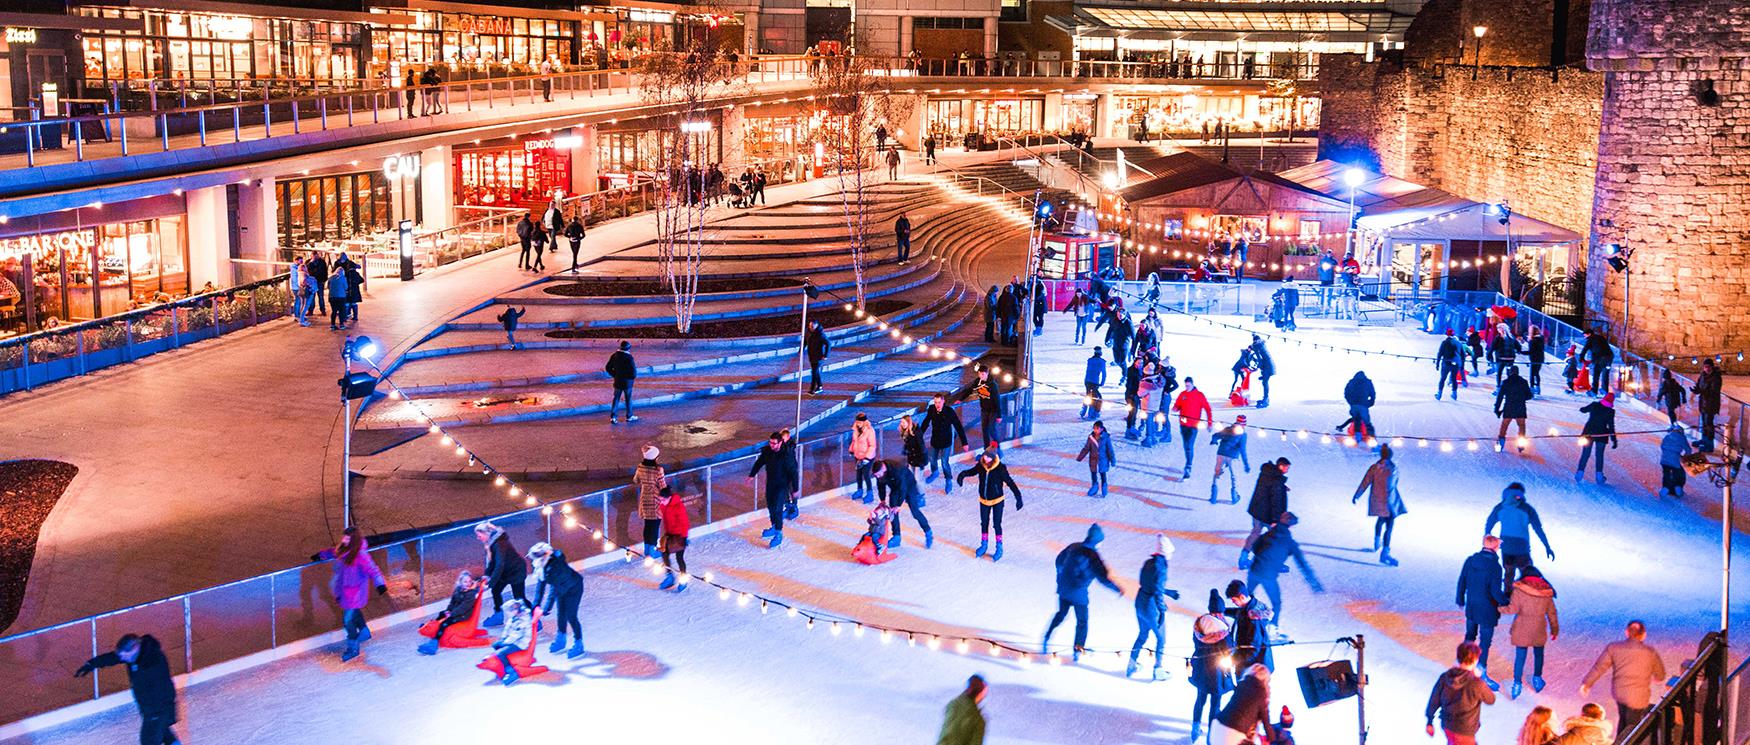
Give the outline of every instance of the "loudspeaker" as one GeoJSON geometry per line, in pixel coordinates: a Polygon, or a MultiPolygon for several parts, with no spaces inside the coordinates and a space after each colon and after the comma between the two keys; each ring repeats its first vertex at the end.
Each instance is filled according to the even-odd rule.
{"type": "Polygon", "coordinates": [[[1357,695],[1358,679],[1349,660],[1328,660],[1299,668],[1297,672],[1306,704],[1310,709],[1352,697],[1357,695]]]}

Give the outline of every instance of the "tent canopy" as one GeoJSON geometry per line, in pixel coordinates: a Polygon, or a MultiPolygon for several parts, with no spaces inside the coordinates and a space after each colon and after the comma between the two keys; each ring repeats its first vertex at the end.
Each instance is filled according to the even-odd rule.
{"type": "Polygon", "coordinates": [[[1365,215],[1357,221],[1361,229],[1382,234],[1389,239],[1436,240],[1512,241],[1516,243],[1569,243],[1581,240],[1581,236],[1573,231],[1515,213],[1505,226],[1497,216],[1488,213],[1488,205],[1467,201],[1455,208],[1443,201],[1418,206],[1406,205],[1389,212],[1365,215]]]}

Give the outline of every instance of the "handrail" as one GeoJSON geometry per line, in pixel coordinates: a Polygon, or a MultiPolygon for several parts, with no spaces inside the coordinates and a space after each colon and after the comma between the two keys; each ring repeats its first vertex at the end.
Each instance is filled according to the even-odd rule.
{"type": "Polygon", "coordinates": [[[1682,742],[1722,743],[1729,646],[1720,632],[1708,632],[1692,662],[1632,728],[1621,735],[1617,742],[1626,745],[1649,745],[1682,742]]]}
{"type": "MultiPolygon", "coordinates": [[[[1075,147],[1066,141],[1072,148],[1078,151],[1078,158],[1089,158],[1100,164],[1110,164],[1115,168],[1119,165],[1116,159],[1110,160],[1104,159],[1075,147]]],[[[1125,161],[1124,168],[1137,170],[1150,178],[1158,178],[1157,174],[1130,161],[1125,161]]],[[[1063,140],[1062,136],[1053,134],[1056,139],[1063,140]]],[[[1114,150],[1121,150],[1121,147],[1115,147],[1114,150]]]]}
{"type": "MultiPolygon", "coordinates": [[[[1103,190],[1100,184],[1084,173],[1078,168],[1072,168],[1071,172],[1075,175],[1079,183],[1083,184],[1086,189],[1084,193],[1100,194],[1103,190]]],[[[1002,142],[1007,141],[1012,143],[1020,149],[1032,155],[1042,163],[1048,155],[1037,152],[1024,143],[1009,137],[1000,135],[995,138],[999,145],[999,151],[1002,142]]],[[[1058,147],[1068,147],[1073,150],[1080,150],[1056,135],[1051,135],[1059,140],[1058,147]]],[[[1050,155],[1057,156],[1058,152],[1054,151],[1050,155]]]]}
{"type": "Polygon", "coordinates": [[[288,275],[281,273],[276,276],[226,288],[192,295],[167,302],[154,304],[116,314],[0,339],[0,348],[23,345],[38,340],[98,328],[118,322],[139,319],[172,307],[191,307],[197,305],[201,300],[234,295],[241,292],[251,292],[259,288],[284,282],[288,275]]]}

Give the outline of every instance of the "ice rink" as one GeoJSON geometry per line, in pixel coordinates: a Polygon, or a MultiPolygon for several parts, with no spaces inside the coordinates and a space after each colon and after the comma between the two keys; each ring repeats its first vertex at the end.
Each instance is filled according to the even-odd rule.
{"type": "MultiPolygon", "coordinates": [[[[572,742],[934,743],[943,707],[975,672],[993,683],[984,705],[993,743],[1178,743],[1187,742],[1192,694],[1182,662],[1168,663],[1169,681],[1124,678],[1124,656],[1137,630],[1130,599],[1093,587],[1091,655],[1079,665],[1058,667],[974,648],[959,654],[952,639],[980,635],[1035,649],[1054,609],[1052,556],[1098,521],[1108,536],[1100,550],[1127,594],[1159,531],[1178,545],[1168,585],[1184,594],[1169,613],[1169,655],[1190,654],[1190,627],[1211,589],[1243,576],[1234,563],[1250,525],[1243,505],[1208,504],[1213,453],[1203,438],[1192,477],[1182,482],[1180,443],[1146,449],[1122,440],[1122,404],[1108,401],[1106,420],[1120,439],[1109,499],[1085,497],[1087,469],[1073,459],[1088,429],[1077,417],[1085,347],[1072,346],[1069,317],[1053,313],[1039,351],[1038,436],[1004,454],[1025,494],[1025,509],[1006,514],[1007,552],[1000,564],[971,557],[979,532],[971,484],[944,497],[937,482],[927,494],[937,545],[925,551],[915,525],[905,516],[906,544],[894,562],[867,568],[849,558],[868,508],[837,495],[809,503],[782,548],[767,550],[758,536],[763,520],[697,539],[687,554],[693,571],[847,621],[839,630],[724,600],[704,587],[678,595],[655,590],[657,578],[634,564],[589,573],[582,617],[590,654],[576,662],[541,654],[554,672],[505,688],[474,667],[482,652],[456,649],[421,658],[412,625],[379,629],[360,660],[339,663],[339,645],[196,686],[184,692],[181,731],[186,743],[471,743],[557,737],[572,742]],[[911,629],[946,639],[939,650],[853,630],[852,620],[911,629]]],[[[1526,712],[1541,702],[1566,718],[1579,708],[1579,681],[1604,643],[1620,638],[1624,621],[1641,617],[1673,675],[1719,618],[1720,532],[1716,490],[1692,478],[1687,503],[1658,499],[1657,434],[1626,437],[1609,455],[1608,486],[1572,480],[1583,398],[1562,393],[1559,362],[1545,368],[1544,396],[1530,404],[1530,431],[1571,435],[1535,441],[1525,454],[1494,452],[1493,384],[1479,376],[1458,402],[1433,400],[1434,370],[1429,362],[1339,353],[1272,339],[1277,368],[1270,408],[1245,410],[1253,426],[1309,430],[1307,439],[1253,433],[1244,496],[1264,458],[1290,457],[1291,508],[1302,520],[1295,532],[1328,592],[1314,595],[1297,571],[1284,577],[1284,631],[1300,643],[1278,649],[1273,705],[1293,708],[1299,742],[1321,745],[1358,741],[1354,700],[1307,711],[1291,671],[1302,664],[1352,654],[1331,640],[1362,633],[1367,638],[1367,714],[1374,744],[1425,742],[1422,712],[1430,687],[1463,636],[1463,614],[1453,603],[1459,566],[1479,546],[1484,519],[1508,482],[1524,482],[1558,556],[1538,563],[1557,590],[1562,635],[1548,646],[1547,690],[1507,700],[1512,658],[1506,619],[1497,633],[1490,673],[1504,684],[1500,702],[1484,712],[1480,743],[1509,743],[1526,712]],[[1384,438],[1406,437],[1397,459],[1408,513],[1398,520],[1393,549],[1402,566],[1383,567],[1370,550],[1372,519],[1349,500],[1372,454],[1321,440],[1346,415],[1342,387],[1356,370],[1365,370],[1379,388],[1373,417],[1384,438]],[[1477,448],[1416,447],[1417,437],[1475,437],[1477,448]]],[[[1229,368],[1248,336],[1191,318],[1168,316],[1165,349],[1181,376],[1195,376],[1225,420],[1229,368]]],[[[1439,338],[1410,330],[1307,321],[1294,338],[1343,347],[1432,355],[1439,338]]],[[[114,743],[134,741],[137,718],[128,706],[11,743],[114,743]]],[[[1618,412],[1621,431],[1659,429],[1665,418],[1625,399],[1618,412]]],[[[1611,711],[1607,684],[1591,695],[1611,711]]],[[[1066,625],[1053,641],[1066,648],[1073,630],[1066,625]]],[[[1115,369],[1106,396],[1122,397],[1115,369]]]]}

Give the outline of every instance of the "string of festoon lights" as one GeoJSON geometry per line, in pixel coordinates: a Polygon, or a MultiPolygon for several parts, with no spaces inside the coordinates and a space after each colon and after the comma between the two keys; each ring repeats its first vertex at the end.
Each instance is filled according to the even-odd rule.
{"type": "MultiPolygon", "coordinates": [[[[1210,258],[1205,251],[1193,249],[1176,249],[1168,245],[1122,237],[1120,241],[1123,247],[1151,254],[1178,259],[1193,259],[1210,258]]],[[[1482,269],[1490,265],[1512,260],[1507,256],[1496,255],[1475,259],[1448,260],[1445,264],[1447,269],[1482,269]]],[[[1099,218],[1120,225],[1153,230],[1166,230],[1163,223],[1140,221],[1121,214],[1098,213],[1099,218]]],[[[1261,262],[1247,261],[1244,268],[1262,271],[1283,271],[1286,267],[1282,262],[1261,262]]],[[[1183,234],[1193,239],[1212,238],[1216,233],[1208,229],[1186,229],[1183,234]]],[[[1320,233],[1310,237],[1314,243],[1345,238],[1346,232],[1320,233]]],[[[1301,236],[1271,236],[1265,235],[1262,242],[1278,240],[1287,244],[1306,238],[1301,236]]],[[[1232,261],[1223,259],[1223,265],[1232,265],[1232,261]]]]}

